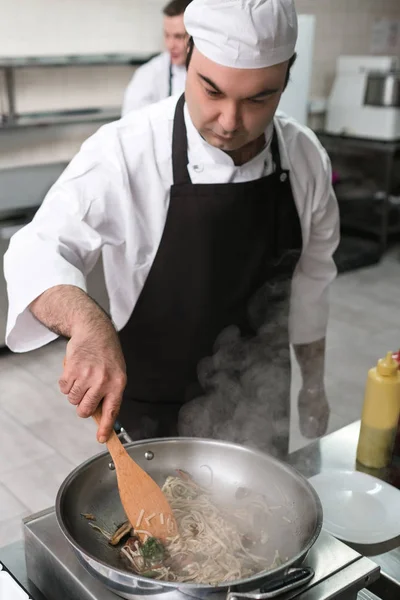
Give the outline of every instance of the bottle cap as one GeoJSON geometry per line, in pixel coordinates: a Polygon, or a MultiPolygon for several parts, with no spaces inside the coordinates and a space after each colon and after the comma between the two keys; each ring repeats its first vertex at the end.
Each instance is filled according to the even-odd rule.
{"type": "Polygon", "coordinates": [[[382,376],[392,376],[397,374],[398,368],[398,363],[394,360],[392,351],[387,353],[386,357],[379,360],[377,365],[377,369],[378,373],[382,376]]]}

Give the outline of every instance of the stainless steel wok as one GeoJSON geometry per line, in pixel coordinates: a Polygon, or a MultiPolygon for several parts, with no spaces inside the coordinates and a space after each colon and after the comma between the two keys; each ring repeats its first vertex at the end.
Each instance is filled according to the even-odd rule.
{"type": "MultiPolygon", "coordinates": [[[[126,519],[119,499],[115,471],[110,468],[110,455],[106,452],[92,458],[73,471],[62,484],[56,500],[56,514],[60,528],[85,568],[108,588],[121,597],[128,599],[151,595],[154,600],[184,597],[203,598],[212,594],[213,599],[239,596],[243,594],[251,598],[259,597],[264,587],[279,578],[305,577],[295,568],[300,565],[319,536],[322,524],[322,508],[316,493],[304,478],[289,466],[263,453],[227,442],[194,438],[170,438],[136,442],[126,446],[129,453],[155,480],[161,486],[178,468],[187,471],[200,485],[211,485],[219,503],[243,502],[237,492],[242,488],[264,495],[270,506],[282,508],[272,510],[268,522],[269,541],[267,545],[266,570],[271,565],[276,549],[284,560],[284,564],[273,570],[263,572],[244,580],[216,587],[207,585],[161,582],[141,577],[125,569],[116,549],[111,547],[101,535],[90,527],[80,513],[91,513],[96,516],[98,524],[111,532],[126,519]]],[[[272,586],[264,598],[275,597],[281,584],[272,586]]]]}

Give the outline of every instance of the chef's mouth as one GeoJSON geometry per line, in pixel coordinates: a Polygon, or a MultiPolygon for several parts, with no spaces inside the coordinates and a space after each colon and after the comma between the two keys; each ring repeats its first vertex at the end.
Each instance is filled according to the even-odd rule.
{"type": "Polygon", "coordinates": [[[225,142],[228,142],[234,140],[237,136],[232,135],[230,136],[222,136],[212,131],[212,134],[219,139],[225,142]]]}

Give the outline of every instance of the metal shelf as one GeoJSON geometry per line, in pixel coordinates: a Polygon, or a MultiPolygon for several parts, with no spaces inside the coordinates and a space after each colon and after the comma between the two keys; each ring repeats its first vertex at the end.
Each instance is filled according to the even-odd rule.
{"type": "Polygon", "coordinates": [[[336,134],[332,134],[318,129],[315,133],[328,151],[330,147],[335,150],[340,143],[340,152],[352,152],[356,149],[373,151],[385,153],[396,153],[400,151],[400,140],[384,140],[364,138],[359,138],[336,134]]]}
{"type": "Polygon", "coordinates": [[[379,239],[380,246],[382,253],[386,250],[390,235],[400,234],[400,225],[390,223],[389,215],[391,208],[389,199],[393,192],[394,188],[398,183],[398,163],[400,155],[400,140],[387,141],[381,140],[358,138],[328,133],[324,131],[317,131],[316,134],[330,156],[334,170],[340,171],[340,166],[349,161],[350,157],[354,161],[362,161],[371,160],[376,164],[377,157],[384,162],[379,172],[375,169],[368,176],[379,180],[379,189],[383,191],[382,208],[380,214],[374,215],[371,207],[368,220],[363,218],[361,211],[356,215],[345,215],[342,209],[341,222],[343,227],[375,236],[379,239]]]}
{"type": "Polygon", "coordinates": [[[10,68],[51,67],[76,66],[95,66],[118,65],[131,65],[138,66],[148,61],[154,54],[139,55],[135,54],[128,54],[111,53],[107,54],[79,55],[39,56],[11,57],[0,57],[0,68],[10,68]]]}
{"type": "Polygon", "coordinates": [[[13,120],[6,121],[0,125],[0,131],[6,131],[26,128],[76,124],[87,123],[103,122],[116,120],[120,118],[121,113],[119,108],[110,108],[108,109],[85,109],[73,111],[66,111],[43,113],[35,113],[23,114],[15,116],[13,120]]]}
{"type": "Polygon", "coordinates": [[[0,69],[4,70],[7,101],[7,112],[3,116],[3,121],[0,125],[0,131],[28,127],[37,127],[108,121],[120,118],[120,109],[115,108],[83,109],[75,111],[69,111],[40,114],[24,114],[18,115],[16,111],[15,90],[15,69],[30,68],[52,68],[77,66],[82,67],[105,66],[119,66],[123,65],[138,66],[148,61],[155,54],[147,55],[109,53],[108,54],[48,56],[0,57],[0,69]]]}

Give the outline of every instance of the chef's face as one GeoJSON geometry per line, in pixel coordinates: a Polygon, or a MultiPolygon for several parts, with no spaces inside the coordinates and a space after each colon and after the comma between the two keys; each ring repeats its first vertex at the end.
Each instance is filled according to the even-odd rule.
{"type": "Polygon", "coordinates": [[[171,58],[171,63],[177,65],[185,65],[187,54],[187,46],[188,36],[185,29],[183,15],[184,14],[172,17],[164,16],[164,39],[166,48],[170,54],[171,58]]]}
{"type": "Polygon", "coordinates": [[[211,145],[227,152],[233,152],[260,138],[273,118],[285,86],[288,66],[288,61],[271,67],[256,69],[237,69],[221,66],[209,60],[194,47],[188,70],[185,95],[190,115],[194,125],[205,140],[211,145]]]}

